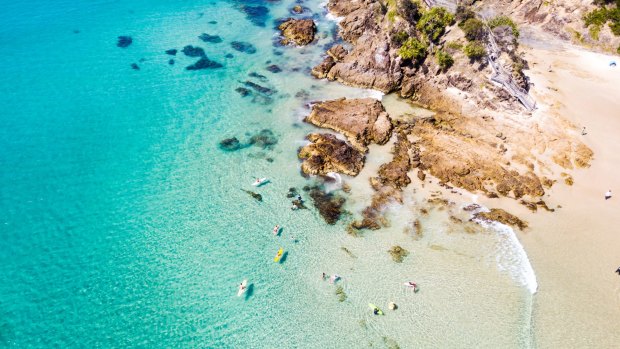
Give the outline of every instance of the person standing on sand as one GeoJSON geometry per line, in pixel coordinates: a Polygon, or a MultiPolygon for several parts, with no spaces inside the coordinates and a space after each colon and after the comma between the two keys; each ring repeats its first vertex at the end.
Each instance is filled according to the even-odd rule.
{"type": "Polygon", "coordinates": [[[620,276],[620,267],[618,267],[618,268],[615,272],[619,274],[620,276]]]}
{"type": "Polygon", "coordinates": [[[587,135],[586,128],[587,127],[583,127],[582,132],[581,130],[581,135],[587,135]]]}
{"type": "Polygon", "coordinates": [[[609,190],[605,193],[605,200],[607,200],[611,198],[612,196],[611,189],[609,190]]]}

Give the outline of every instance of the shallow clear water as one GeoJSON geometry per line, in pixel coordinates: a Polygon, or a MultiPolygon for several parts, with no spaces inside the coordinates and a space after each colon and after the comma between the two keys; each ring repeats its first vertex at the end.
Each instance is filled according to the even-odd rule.
{"type": "MultiPolygon", "coordinates": [[[[419,242],[402,233],[402,226],[415,216],[407,207],[395,211],[393,227],[358,239],[345,235],[344,223],[327,226],[314,209],[292,212],[286,194],[290,186],[301,187],[309,182],[300,176],[296,150],[311,127],[301,122],[307,101],[344,96],[368,96],[374,93],[311,79],[307,69],[320,61],[323,46],[332,42],[333,23],[318,17],[320,41],[307,48],[274,48],[273,19],[286,16],[292,2],[192,1],[50,1],[0,2],[0,72],[0,106],[0,346],[20,348],[39,347],[343,347],[389,346],[394,339],[402,347],[434,346],[527,347],[530,294],[519,281],[497,267],[496,237],[490,232],[478,235],[451,233],[441,217],[423,217],[428,234],[419,242]],[[262,129],[270,129],[279,141],[271,150],[253,146],[234,152],[223,152],[217,145],[222,139],[235,136],[244,142],[262,129]],[[224,65],[221,69],[193,71],[183,69],[198,59],[163,52],[190,44],[202,47],[209,58],[224,65]],[[278,91],[270,97],[242,96],[234,90],[250,80],[278,91]],[[240,10],[243,3],[270,8],[264,26],[257,26],[240,10]],[[342,274],[347,301],[339,303],[333,286],[319,278],[322,272],[342,274]],[[396,242],[415,252],[401,264],[393,264],[386,250],[396,242]],[[401,308],[379,319],[370,315],[368,301],[386,308],[391,299],[401,308]],[[251,42],[258,51],[252,55],[231,49],[233,40],[251,42]],[[414,276],[424,289],[415,295],[400,287],[414,276]],[[236,297],[237,284],[246,277],[251,285],[248,297],[236,297]],[[250,185],[255,176],[270,176],[272,183],[257,189],[250,185]],[[204,43],[197,36],[203,33],[222,36],[222,43],[204,43]],[[115,46],[119,35],[130,35],[134,40],[127,49],[115,46]],[[280,246],[288,252],[286,260],[277,265],[271,260],[280,246]],[[263,202],[258,202],[240,189],[253,190],[263,195],[263,202]],[[285,71],[275,74],[264,70],[269,64],[277,64],[285,71]],[[275,223],[284,226],[281,238],[270,234],[275,223]],[[345,245],[357,258],[350,257],[340,249],[345,245]],[[251,72],[265,75],[265,79],[248,77],[251,72]]],[[[362,206],[367,184],[358,177],[349,205],[353,212],[362,206]]],[[[305,3],[316,14],[324,13],[317,2],[305,3]]]]}

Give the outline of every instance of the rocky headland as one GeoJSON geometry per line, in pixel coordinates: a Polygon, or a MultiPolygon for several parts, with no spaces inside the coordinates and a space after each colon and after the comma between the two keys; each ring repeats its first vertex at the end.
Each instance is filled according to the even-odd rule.
{"type": "Polygon", "coordinates": [[[376,229],[385,224],[382,212],[387,203],[402,201],[402,190],[409,185],[414,177],[423,182],[431,175],[443,186],[460,188],[491,197],[511,197],[534,211],[539,207],[548,208],[542,198],[546,190],[566,176],[566,170],[589,166],[593,153],[581,140],[574,124],[560,117],[553,116],[540,110],[532,111],[521,97],[526,96],[530,86],[526,73],[528,65],[519,48],[517,23],[505,16],[489,18],[483,16],[480,8],[459,5],[454,15],[443,8],[427,8],[419,3],[408,0],[389,1],[363,0],[330,0],[327,5],[328,10],[339,19],[339,35],[344,42],[335,44],[326,51],[324,61],[311,71],[314,76],[353,86],[378,90],[387,93],[395,93],[410,102],[434,110],[434,116],[397,118],[388,116],[380,101],[369,99],[354,100],[340,99],[315,104],[305,120],[319,127],[330,129],[345,136],[346,141],[330,135],[314,134],[309,136],[311,144],[301,149],[302,169],[307,174],[325,174],[333,171],[355,176],[360,171],[369,143],[384,144],[393,139],[392,160],[382,165],[376,175],[369,180],[375,193],[361,220],[351,223],[350,230],[366,228],[376,229]],[[498,84],[498,77],[509,80],[510,84],[498,84]]]}

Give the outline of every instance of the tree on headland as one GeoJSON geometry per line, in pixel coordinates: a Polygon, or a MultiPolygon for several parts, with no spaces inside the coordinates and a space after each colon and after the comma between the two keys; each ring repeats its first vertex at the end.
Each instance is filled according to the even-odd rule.
{"type": "Polygon", "coordinates": [[[446,27],[453,24],[454,20],[454,16],[443,7],[434,7],[423,14],[417,24],[417,29],[427,37],[429,42],[436,42],[444,33],[446,27]]]}

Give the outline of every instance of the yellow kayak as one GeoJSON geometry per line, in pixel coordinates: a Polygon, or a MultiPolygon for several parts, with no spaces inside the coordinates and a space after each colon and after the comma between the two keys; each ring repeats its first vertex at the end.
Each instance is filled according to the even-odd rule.
{"type": "Polygon", "coordinates": [[[282,256],[284,251],[283,248],[280,248],[277,253],[275,257],[274,258],[274,262],[279,262],[282,256]]]}

